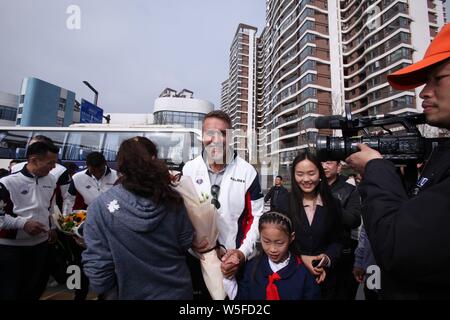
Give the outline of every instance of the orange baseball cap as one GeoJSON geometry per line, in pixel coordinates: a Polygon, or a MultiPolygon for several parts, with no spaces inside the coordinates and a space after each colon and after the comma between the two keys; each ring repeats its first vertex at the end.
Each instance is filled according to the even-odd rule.
{"type": "Polygon", "coordinates": [[[423,59],[409,66],[399,70],[387,76],[390,85],[394,88],[400,90],[406,90],[415,88],[426,83],[429,68],[449,58],[450,58],[450,23],[447,23],[436,36],[428,48],[423,59]]]}

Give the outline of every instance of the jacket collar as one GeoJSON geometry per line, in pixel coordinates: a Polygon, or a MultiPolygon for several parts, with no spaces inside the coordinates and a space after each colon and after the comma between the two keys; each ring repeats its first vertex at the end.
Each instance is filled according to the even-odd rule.
{"type": "Polygon", "coordinates": [[[32,173],[31,174],[27,168],[27,164],[26,163],[20,171],[24,176],[31,178],[36,178],[32,173]]]}
{"type": "MultiPolygon", "coordinates": [[[[281,269],[276,272],[280,275],[281,279],[286,279],[292,276],[295,272],[298,265],[302,263],[296,256],[291,253],[288,265],[281,269]]],[[[266,277],[273,274],[273,272],[269,264],[269,257],[265,254],[263,254],[263,258],[262,256],[263,261],[261,261],[263,274],[266,277]]]]}
{"type": "MultiPolygon", "coordinates": [[[[111,170],[109,166],[106,166],[106,169],[104,175],[98,180],[100,180],[104,177],[105,177],[112,172],[111,171],[111,170]]],[[[85,174],[89,176],[89,177],[93,177],[93,176],[89,171],[87,168],[85,171],[85,174]]]]}
{"type": "Polygon", "coordinates": [[[338,174],[336,179],[330,186],[330,188],[332,188],[339,185],[343,183],[345,183],[345,182],[341,175],[338,174]]]}

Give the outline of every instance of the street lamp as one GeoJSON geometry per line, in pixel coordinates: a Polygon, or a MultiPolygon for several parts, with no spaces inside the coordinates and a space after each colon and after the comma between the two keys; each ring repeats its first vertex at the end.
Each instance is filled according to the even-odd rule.
{"type": "Polygon", "coordinates": [[[83,83],[93,91],[95,95],[94,101],[94,105],[98,106],[97,105],[98,101],[98,91],[87,81],[83,81],[83,83]]]}
{"type": "MultiPolygon", "coordinates": [[[[83,83],[93,91],[95,95],[94,100],[94,105],[98,107],[98,91],[87,81],[83,81],[83,83]]],[[[107,121],[107,124],[109,124],[111,119],[110,115],[104,116],[103,114],[103,118],[107,121]]]]}

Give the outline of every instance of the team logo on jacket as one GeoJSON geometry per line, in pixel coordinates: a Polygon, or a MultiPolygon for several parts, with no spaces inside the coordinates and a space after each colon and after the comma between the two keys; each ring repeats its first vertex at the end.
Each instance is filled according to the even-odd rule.
{"type": "Polygon", "coordinates": [[[108,205],[108,209],[110,213],[114,213],[116,211],[120,209],[120,204],[119,206],[117,199],[116,201],[115,199],[111,201],[108,205]]]}
{"type": "Polygon", "coordinates": [[[423,177],[418,181],[417,186],[421,188],[422,187],[427,183],[429,179],[424,177],[423,177]]]}
{"type": "Polygon", "coordinates": [[[23,196],[24,195],[28,194],[28,190],[24,190],[20,192],[23,196]]]}
{"type": "Polygon", "coordinates": [[[203,179],[199,177],[196,179],[196,183],[200,185],[201,184],[203,183],[203,179]]]}
{"type": "Polygon", "coordinates": [[[245,180],[232,177],[230,179],[233,181],[243,183],[245,183],[245,180]]]}
{"type": "Polygon", "coordinates": [[[87,185],[86,188],[89,189],[93,186],[87,185]]]}

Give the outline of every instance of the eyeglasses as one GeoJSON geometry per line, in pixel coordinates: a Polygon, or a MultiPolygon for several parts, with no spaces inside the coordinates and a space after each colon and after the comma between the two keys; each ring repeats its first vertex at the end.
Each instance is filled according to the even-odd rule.
{"type": "Polygon", "coordinates": [[[211,202],[218,210],[221,206],[220,203],[218,199],[219,191],[220,191],[220,187],[217,185],[212,185],[211,188],[211,192],[212,198],[211,202]]]}

